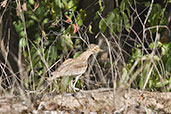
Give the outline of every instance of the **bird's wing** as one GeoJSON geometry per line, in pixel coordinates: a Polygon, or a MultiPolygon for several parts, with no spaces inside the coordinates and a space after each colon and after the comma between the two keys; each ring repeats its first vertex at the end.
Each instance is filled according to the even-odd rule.
{"type": "Polygon", "coordinates": [[[83,74],[86,70],[87,68],[87,64],[80,61],[79,62],[74,60],[73,58],[72,62],[69,63],[71,64],[67,64],[69,65],[65,67],[61,66],[60,69],[60,71],[59,72],[56,72],[56,76],[57,74],[58,73],[58,75],[62,76],[60,77],[71,76],[75,76],[83,74]]]}
{"type": "Polygon", "coordinates": [[[60,71],[71,64],[72,64],[73,59],[68,59],[66,60],[58,67],[56,71],[59,72],[60,71]]]}
{"type": "Polygon", "coordinates": [[[64,74],[62,73],[64,69],[66,69],[67,66],[72,63],[73,59],[68,59],[64,61],[57,69],[58,70],[56,70],[50,74],[54,75],[52,76],[56,78],[62,76],[64,74]]]}
{"type": "Polygon", "coordinates": [[[72,67],[74,68],[73,71],[74,76],[75,75],[79,75],[85,73],[85,72],[87,68],[87,62],[83,62],[79,61],[80,62],[75,62],[72,67]]]}
{"type": "Polygon", "coordinates": [[[73,64],[73,67],[78,69],[79,68],[86,67],[87,66],[87,62],[80,62],[73,64]]]}
{"type": "Polygon", "coordinates": [[[63,62],[57,69],[56,71],[52,72],[53,77],[52,78],[54,79],[58,77],[73,76],[81,75],[82,74],[86,71],[87,67],[87,61],[88,57],[92,54],[87,53],[89,52],[84,52],[84,54],[81,54],[81,56],[75,59],[68,59],[63,62]]]}

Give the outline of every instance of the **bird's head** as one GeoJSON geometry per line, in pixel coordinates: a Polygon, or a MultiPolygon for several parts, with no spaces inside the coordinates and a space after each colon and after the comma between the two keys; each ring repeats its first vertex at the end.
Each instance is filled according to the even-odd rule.
{"type": "Polygon", "coordinates": [[[102,51],[104,50],[100,49],[100,47],[98,45],[94,44],[90,44],[89,49],[93,54],[95,54],[102,51]]]}
{"type": "Polygon", "coordinates": [[[88,47],[88,50],[81,54],[78,58],[79,59],[83,60],[87,60],[92,54],[96,54],[101,51],[102,51],[99,47],[99,46],[94,44],[90,44],[88,47]]]}

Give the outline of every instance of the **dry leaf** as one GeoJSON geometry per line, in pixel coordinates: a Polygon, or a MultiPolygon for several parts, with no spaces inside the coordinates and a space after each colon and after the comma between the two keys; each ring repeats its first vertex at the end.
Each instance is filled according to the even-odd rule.
{"type": "Polygon", "coordinates": [[[34,6],[33,12],[35,12],[39,6],[39,0],[37,0],[37,1],[34,6]]]}
{"type": "Polygon", "coordinates": [[[22,6],[23,11],[27,11],[27,5],[25,1],[22,6]]]}
{"type": "Polygon", "coordinates": [[[74,32],[73,31],[74,34],[78,32],[78,28],[76,24],[73,24],[74,32]]]}
{"type": "Polygon", "coordinates": [[[65,18],[66,16],[67,20],[64,21],[68,23],[72,23],[72,22],[69,17],[70,16],[65,15],[65,18]]]}

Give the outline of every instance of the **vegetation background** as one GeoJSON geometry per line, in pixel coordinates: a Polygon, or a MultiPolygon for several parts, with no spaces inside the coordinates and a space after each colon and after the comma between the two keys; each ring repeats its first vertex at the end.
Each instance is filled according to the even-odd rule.
{"type": "MultiPolygon", "coordinates": [[[[84,78],[76,85],[82,89],[92,89],[104,87],[117,87],[124,84],[128,87],[150,90],[151,91],[170,91],[171,87],[171,26],[170,22],[171,14],[171,0],[165,0],[162,1],[158,0],[103,0],[46,0],[42,1],[38,0],[1,0],[0,17],[0,42],[1,50],[0,59],[1,63],[0,68],[1,68],[0,87],[2,92],[21,89],[26,92],[31,91],[35,91],[36,94],[40,94],[43,92],[50,92],[54,91],[59,92],[63,91],[61,84],[66,83],[59,79],[50,84],[46,80],[55,69],[65,60],[71,57],[75,58],[76,57],[85,50],[88,44],[93,43],[99,44],[106,52],[98,55],[97,59],[94,63],[90,62],[87,74],[89,78],[84,78]]],[[[66,84],[70,82],[67,80],[66,84]]]]}

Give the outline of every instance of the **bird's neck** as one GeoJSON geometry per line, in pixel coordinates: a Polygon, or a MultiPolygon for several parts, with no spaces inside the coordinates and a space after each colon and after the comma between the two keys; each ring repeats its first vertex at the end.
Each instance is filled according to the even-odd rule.
{"type": "Polygon", "coordinates": [[[91,51],[88,50],[84,52],[79,56],[79,59],[85,59],[83,60],[87,61],[89,57],[93,54],[91,51]]]}

